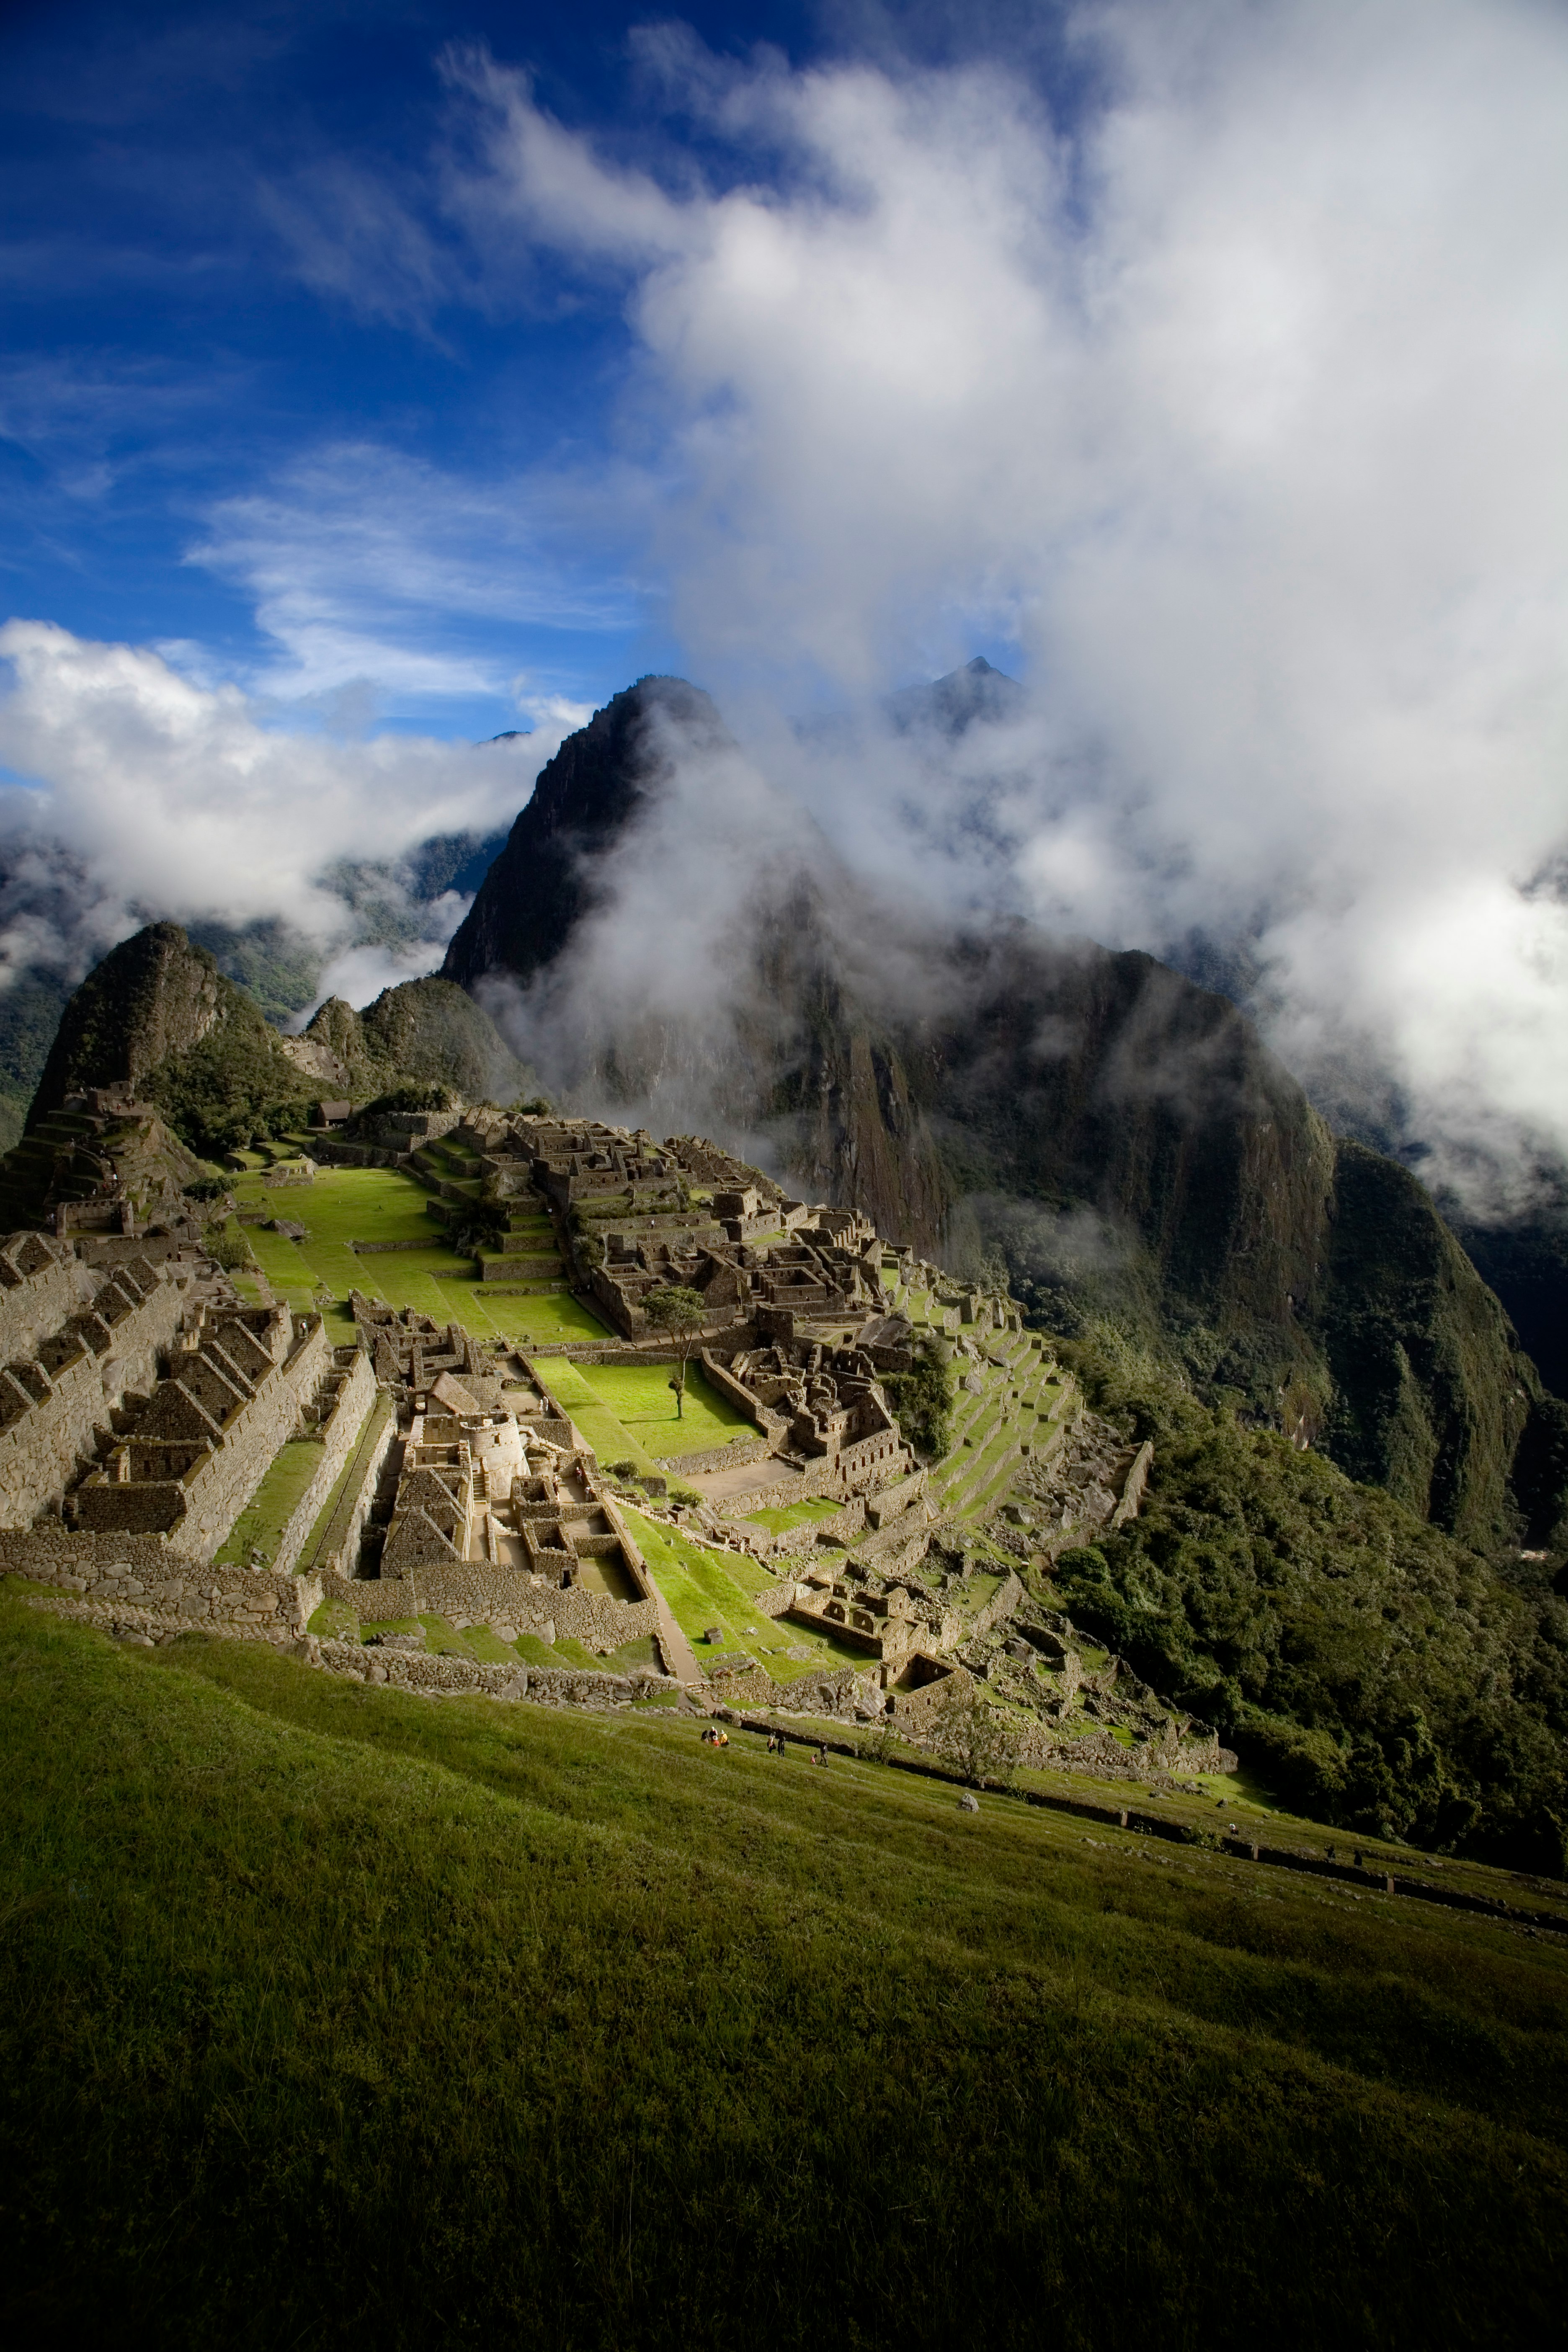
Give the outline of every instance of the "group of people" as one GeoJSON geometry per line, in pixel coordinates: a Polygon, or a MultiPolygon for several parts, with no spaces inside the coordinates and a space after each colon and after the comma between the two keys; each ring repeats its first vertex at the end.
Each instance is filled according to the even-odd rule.
{"type": "MultiPolygon", "coordinates": [[[[702,1743],[718,1748],[726,1748],[731,1744],[727,1732],[720,1726],[708,1724],[700,1735],[702,1743]]],[[[769,1733],[765,1744],[767,1753],[782,1756],[787,1753],[786,1736],[781,1731],[769,1733]]],[[[810,1761],[826,1769],[828,1759],[825,1743],[817,1746],[811,1753],[810,1761]]]]}

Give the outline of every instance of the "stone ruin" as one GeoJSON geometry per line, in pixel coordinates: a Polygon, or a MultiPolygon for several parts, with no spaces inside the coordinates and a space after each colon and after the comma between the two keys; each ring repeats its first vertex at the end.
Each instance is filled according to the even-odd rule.
{"type": "Polygon", "coordinates": [[[283,1444],[302,1427],[324,1382],[339,1370],[319,1314],[294,1315],[285,1307],[242,1307],[235,1304],[201,1319],[149,1399],[127,1417],[106,1457],[65,1497],[66,1522],[92,1533],[158,1533],[174,1537],[192,1557],[208,1558],[217,1549],[283,1444]]]}
{"type": "Polygon", "coordinates": [[[536,1631],[552,1642],[561,1633],[603,1654],[657,1633],[660,1611],[645,1560],[600,1475],[595,1457],[519,1349],[484,1350],[460,1326],[439,1327],[412,1309],[395,1310],[355,1291],[351,1304],[378,1373],[396,1396],[403,1442],[400,1471],[380,1561],[380,1592],[361,1598],[361,1607],[400,1620],[427,1612],[503,1629],[536,1631]]]}
{"type": "Polygon", "coordinates": [[[190,1345],[204,1315],[203,1276],[196,1265],[132,1256],[115,1267],[94,1267],[67,1240],[35,1233],[17,1233],[0,1242],[0,1347],[6,1360],[0,1374],[0,1527],[26,1528],[44,1511],[58,1508],[138,1392],[151,1391],[169,1353],[190,1345]]]}

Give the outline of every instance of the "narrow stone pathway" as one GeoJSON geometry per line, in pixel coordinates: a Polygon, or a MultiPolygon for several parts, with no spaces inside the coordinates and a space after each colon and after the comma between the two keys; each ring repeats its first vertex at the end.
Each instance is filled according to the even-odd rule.
{"type": "Polygon", "coordinates": [[[659,1644],[670,1671],[682,1683],[704,1685],[706,1680],[689,1643],[676,1622],[651,1568],[644,1556],[644,1572],[658,1606],[659,1644]]]}

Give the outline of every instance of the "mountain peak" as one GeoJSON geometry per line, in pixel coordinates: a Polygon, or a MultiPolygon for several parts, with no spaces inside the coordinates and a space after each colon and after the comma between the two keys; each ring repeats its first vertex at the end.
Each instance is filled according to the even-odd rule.
{"type": "Polygon", "coordinates": [[[1023,686],[990,663],[984,656],[976,656],[963,666],[927,684],[903,689],[889,698],[885,708],[895,729],[901,733],[928,730],[953,739],[976,722],[995,723],[1016,718],[1026,698],[1023,686]]]}

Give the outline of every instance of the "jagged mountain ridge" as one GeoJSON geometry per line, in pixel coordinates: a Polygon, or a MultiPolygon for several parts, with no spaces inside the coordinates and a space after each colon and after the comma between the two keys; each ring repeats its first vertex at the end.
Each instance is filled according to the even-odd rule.
{"type": "Polygon", "coordinates": [[[222,1150],[258,1129],[300,1121],[310,1098],[325,1092],[363,1099],[396,1083],[440,1084],[470,1099],[512,1099],[528,1079],[481,1008],[452,983],[432,977],[388,989],[362,1014],[336,999],[328,999],[300,1039],[284,1037],[268,1024],[252,997],[221,972],[214,957],[172,922],[150,926],[116,947],[77,989],[66,1007],[28,1114],[29,1134],[76,1093],[121,1084],[158,1108],[177,1135],[202,1150],[222,1150]]]}
{"type": "MultiPolygon", "coordinates": [[[[778,1165],[815,1191],[867,1211],[884,1231],[951,1259],[996,1246],[1023,1291],[1058,1328],[1098,1309],[1175,1349],[1196,1378],[1283,1422],[1474,1544],[1562,1540],[1563,1491],[1546,1466],[1568,1456],[1568,1412],[1547,1394],[1504,1314],[1415,1181],[1394,1163],[1338,1140],[1236,1005],[1145,955],[1053,940],[1020,923],[977,937],[916,928],[849,876],[815,828],[797,823],[795,859],[762,858],[725,979],[728,1029],[634,1002],[606,1002],[601,972],[580,1022],[556,1022],[540,1066],[545,1083],[631,1106],[670,1075],[705,1089],[700,1123],[742,1145],[768,1138],[778,1165]]],[[[519,984],[511,1042],[531,1058],[531,1008],[570,988],[577,958],[641,843],[652,844],[677,784],[671,730],[686,730],[700,761],[731,740],[711,700],[683,680],[646,679],[615,698],[547,766],[448,950],[444,973],[483,995],[502,981],[519,984]]],[[[962,726],[974,683],[966,671],[930,690],[929,723],[962,726]]]]}

